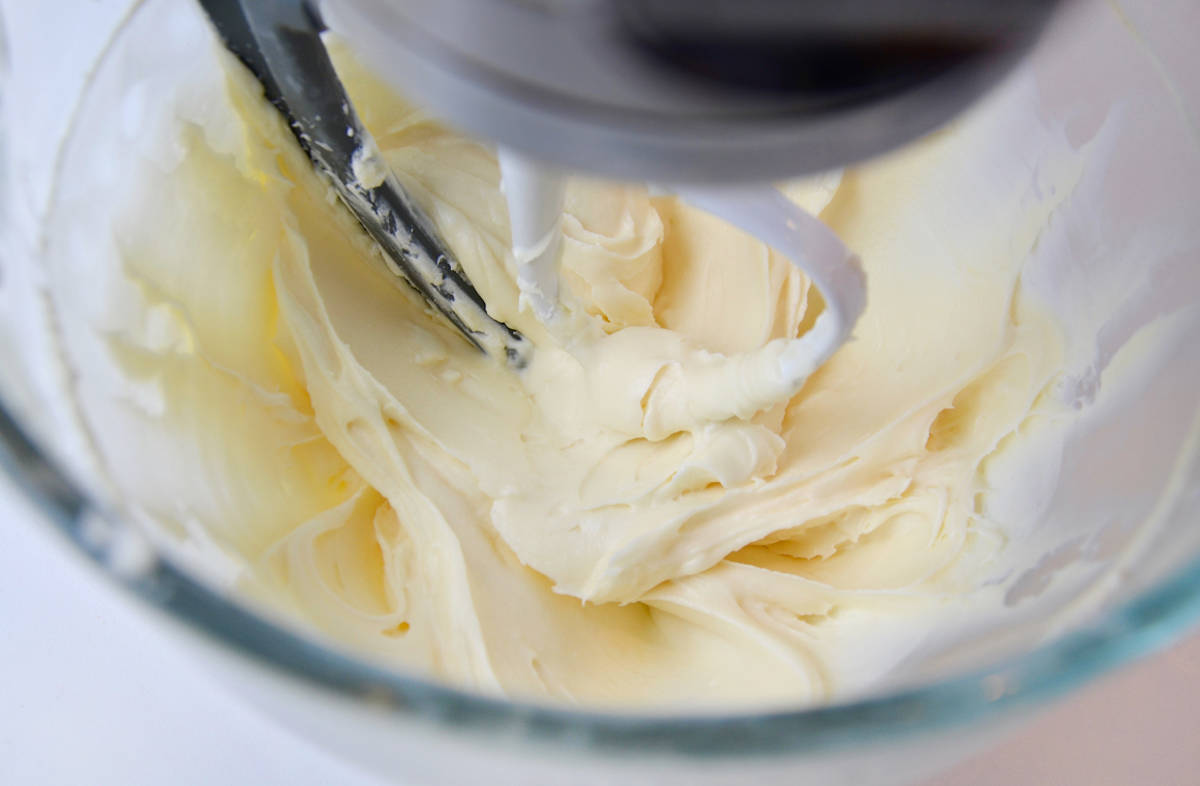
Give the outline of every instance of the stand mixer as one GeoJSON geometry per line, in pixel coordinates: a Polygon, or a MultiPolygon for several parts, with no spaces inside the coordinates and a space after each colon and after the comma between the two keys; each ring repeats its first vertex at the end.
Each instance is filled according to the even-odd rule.
{"type": "MultiPolygon", "coordinates": [[[[521,370],[534,350],[525,336],[493,318],[434,225],[394,179],[342,88],[320,38],[327,24],[350,38],[378,72],[448,122],[497,143],[522,303],[549,327],[562,315],[556,267],[566,172],[574,170],[649,182],[759,237],[802,269],[821,291],[826,309],[810,332],[775,350],[747,354],[713,373],[771,379],[773,390],[794,390],[846,340],[865,303],[865,283],[856,259],[827,227],[762,181],[825,170],[897,147],[948,121],[996,80],[1034,40],[1057,3],[1047,0],[998,3],[867,0],[818,5],[774,0],[692,2],[685,0],[333,0],[319,4],[305,0],[200,0],[225,43],[252,70],[312,160],[383,251],[387,264],[479,348],[521,370]]],[[[728,406],[696,402],[719,418],[728,406]]]]}

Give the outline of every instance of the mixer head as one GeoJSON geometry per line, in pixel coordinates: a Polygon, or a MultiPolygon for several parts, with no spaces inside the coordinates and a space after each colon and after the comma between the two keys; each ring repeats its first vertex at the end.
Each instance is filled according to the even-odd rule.
{"type": "Polygon", "coordinates": [[[623,179],[668,182],[762,181],[828,169],[897,147],[945,123],[986,90],[1032,44],[1059,2],[1053,0],[594,0],[323,0],[319,7],[332,27],[347,35],[380,73],[441,117],[470,132],[554,164],[623,179]]]}
{"type": "MultiPolygon", "coordinates": [[[[563,180],[547,163],[629,179],[674,184],[678,195],[750,232],[785,255],[816,284],[828,306],[811,331],[789,343],[790,356],[755,359],[773,391],[792,391],[848,337],[866,298],[862,274],[855,258],[828,228],[773,189],[740,191],[726,187],[732,181],[764,181],[835,167],[901,144],[951,118],[1031,42],[1049,15],[1053,0],[846,0],[820,8],[789,0],[708,0],[537,0],[329,0],[317,7],[314,0],[199,0],[221,38],[258,79],[268,100],[286,117],[298,142],[383,253],[389,271],[407,282],[477,347],[522,369],[532,348],[524,335],[493,317],[435,226],[389,171],[340,82],[320,36],[330,13],[377,69],[441,116],[498,143],[521,296],[544,324],[557,321],[557,226],[563,211],[563,180]],[[726,186],[724,191],[705,191],[705,182],[726,186]]],[[[730,374],[747,367],[737,360],[730,374]]]]}

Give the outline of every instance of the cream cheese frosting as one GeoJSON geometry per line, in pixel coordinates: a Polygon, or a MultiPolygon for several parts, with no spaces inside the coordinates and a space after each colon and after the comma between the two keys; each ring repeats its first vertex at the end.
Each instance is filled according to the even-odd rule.
{"type": "Polygon", "coordinates": [[[1022,429],[1063,410],[1048,393],[1065,361],[1059,327],[1020,287],[1022,265],[1081,172],[1083,154],[1049,129],[1012,153],[1000,115],[974,115],[970,132],[945,132],[870,165],[784,185],[787,195],[822,218],[860,256],[868,277],[868,304],[852,338],[797,391],[770,388],[749,363],[811,329],[824,304],[803,274],[761,242],[670,196],[650,196],[644,188],[571,178],[562,228],[558,314],[546,324],[523,303],[497,158],[487,146],[448,130],[400,99],[335,47],[346,86],[391,169],[433,218],[496,317],[523,331],[537,346],[529,367],[518,373],[472,348],[387,271],[370,243],[316,175],[250,77],[232,60],[221,100],[177,130],[171,167],[150,167],[114,232],[121,276],[107,284],[132,315],[105,337],[131,408],[156,422],[155,436],[125,447],[129,461],[169,463],[170,471],[147,469],[136,495],[150,516],[175,522],[235,558],[242,590],[385,662],[484,692],[599,705],[689,706],[776,705],[821,701],[870,686],[931,634],[940,618],[969,606],[1005,540],[1003,524],[986,515],[985,466],[1021,438],[1022,429]],[[1030,148],[1044,152],[1044,168],[1032,182],[1019,156],[1030,148]]]}

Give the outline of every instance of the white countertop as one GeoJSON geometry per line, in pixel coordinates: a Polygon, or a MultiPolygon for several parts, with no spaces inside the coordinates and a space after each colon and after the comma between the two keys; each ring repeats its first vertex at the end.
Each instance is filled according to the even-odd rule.
{"type": "Polygon", "coordinates": [[[0,664],[0,784],[19,786],[65,786],[69,784],[207,786],[214,784],[380,786],[380,781],[360,773],[276,726],[217,683],[148,617],[63,546],[59,535],[36,519],[26,500],[15,497],[8,479],[0,480],[0,664]]]}
{"type": "MultiPolygon", "coordinates": [[[[58,535],[39,523],[27,504],[0,478],[0,664],[0,783],[24,786],[96,784],[199,786],[212,784],[382,786],[382,782],[350,767],[272,724],[215,682],[129,601],[109,587],[58,541],[58,535]]],[[[1200,783],[1200,635],[1193,635],[1181,645],[1099,682],[1051,710],[1000,747],[957,768],[927,786],[1026,784],[1153,784],[1160,786],[1200,783]]]]}

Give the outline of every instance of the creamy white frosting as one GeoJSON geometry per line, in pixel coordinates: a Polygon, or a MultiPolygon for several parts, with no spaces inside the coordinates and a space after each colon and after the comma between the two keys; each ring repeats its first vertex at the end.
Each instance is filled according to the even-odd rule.
{"type": "Polygon", "coordinates": [[[1022,270],[1051,214],[1072,192],[1087,154],[1047,127],[1013,146],[1004,112],[978,113],[966,124],[871,165],[784,186],[789,196],[822,217],[861,258],[868,277],[868,305],[851,341],[795,391],[768,387],[744,358],[762,358],[810,329],[824,305],[807,279],[757,240],[672,197],[650,197],[644,189],[573,179],[567,187],[560,266],[561,306],[552,331],[523,307],[497,162],[488,148],[448,131],[339,56],[350,93],[393,171],[433,217],[496,317],[519,328],[537,344],[531,365],[520,375],[473,349],[382,267],[362,233],[312,172],[282,122],[236,65],[218,106],[174,136],[180,157],[169,167],[150,169],[114,234],[122,266],[107,285],[128,308],[105,338],[132,409],[155,422],[154,434],[119,448],[131,462],[164,462],[126,489],[144,509],[235,556],[243,587],[375,657],[480,690],[598,704],[791,704],[824,699],[871,685],[930,635],[940,620],[970,607],[1006,539],[1003,523],[987,515],[986,464],[1022,442],[1021,431],[1065,410],[1049,393],[1065,360],[1058,326],[1020,290],[1022,270]],[[1042,167],[1033,182],[1021,169],[1032,150],[1042,167]]]}
{"type": "MultiPolygon", "coordinates": [[[[870,306],[853,341],[787,402],[750,419],[652,441],[648,432],[603,455],[520,439],[593,429],[615,444],[617,416],[572,393],[606,378],[600,360],[628,375],[654,345],[597,341],[605,335],[678,333],[678,349],[730,354],[811,329],[819,305],[809,285],[758,244],[672,199],[586,182],[573,184],[564,221],[563,299],[573,304],[559,340],[519,316],[542,356],[585,377],[538,372],[558,388],[496,372],[378,270],[360,231],[336,206],[248,79],[228,83],[211,33],[197,8],[147,5],[136,18],[142,33],[114,47],[92,77],[62,161],[36,265],[9,265],[0,285],[18,376],[52,370],[31,400],[77,472],[189,567],[385,664],[491,692],[606,705],[796,706],[991,664],[1068,630],[1104,603],[1154,585],[1190,553],[1193,529],[1172,507],[1195,451],[1200,370],[1200,224],[1195,219],[1200,98],[1176,19],[1159,4],[1079,5],[1016,76],[954,127],[888,159],[785,187],[860,253],[871,279],[870,306]],[[633,501],[682,515],[614,544],[625,530],[585,540],[552,515],[545,530],[576,551],[548,549],[495,504],[532,504],[533,480],[495,490],[521,467],[564,478],[600,456],[575,498],[550,489],[591,516],[633,501]],[[630,602],[587,602],[553,589],[633,594],[659,570],[676,573],[630,602]],[[515,428],[490,430],[513,401],[531,416],[508,453],[515,428]],[[737,548],[762,516],[791,526],[737,548]],[[44,301],[54,321],[43,337],[35,327],[44,301]],[[385,401],[384,440],[370,400],[385,401]],[[659,548],[663,564],[635,565],[659,548]]],[[[353,71],[352,92],[389,162],[454,242],[494,306],[516,315],[520,300],[497,167],[486,148],[453,136],[353,71]]],[[[656,524],[645,509],[629,527],[656,524]]]]}

